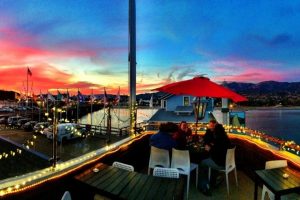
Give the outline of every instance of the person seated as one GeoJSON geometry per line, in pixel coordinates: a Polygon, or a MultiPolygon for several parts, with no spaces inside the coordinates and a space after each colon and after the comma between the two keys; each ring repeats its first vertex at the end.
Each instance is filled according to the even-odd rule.
{"type": "Polygon", "coordinates": [[[217,178],[216,174],[212,171],[211,178],[211,183],[209,184],[207,178],[207,169],[210,168],[213,170],[219,170],[224,169],[227,151],[227,149],[231,147],[231,144],[227,134],[224,128],[221,124],[215,124],[213,131],[209,134],[212,134],[212,138],[214,138],[207,143],[206,142],[205,149],[208,153],[209,151],[209,158],[203,160],[201,163],[202,168],[205,167],[206,172],[201,172],[206,175],[204,176],[200,182],[200,188],[205,195],[209,189],[209,185],[217,185],[216,184],[216,178],[217,178]]]}
{"type": "Polygon", "coordinates": [[[211,146],[214,142],[215,138],[214,137],[214,132],[213,134],[216,125],[217,123],[217,121],[213,119],[211,120],[210,121],[208,125],[208,128],[205,133],[203,137],[203,141],[204,145],[209,145],[211,146]]]}
{"type": "Polygon", "coordinates": [[[177,143],[172,137],[172,135],[176,133],[178,130],[178,126],[175,124],[171,122],[167,122],[169,123],[164,123],[160,125],[158,133],[155,134],[151,136],[150,141],[150,145],[161,149],[172,150],[172,148],[177,148],[177,143]]]}
{"type": "Polygon", "coordinates": [[[177,133],[175,134],[174,134],[173,138],[176,140],[177,144],[177,149],[181,149],[182,150],[187,149],[187,138],[191,136],[192,134],[192,132],[190,128],[188,128],[188,126],[186,122],[187,121],[183,121],[179,124],[179,128],[177,133]]]}
{"type": "Polygon", "coordinates": [[[213,132],[214,138],[214,142],[209,145],[208,143],[205,147],[206,150],[210,152],[210,159],[217,165],[213,166],[208,166],[210,167],[217,170],[224,169],[227,151],[227,149],[231,147],[231,144],[227,134],[224,128],[221,124],[216,124],[213,132]]]}

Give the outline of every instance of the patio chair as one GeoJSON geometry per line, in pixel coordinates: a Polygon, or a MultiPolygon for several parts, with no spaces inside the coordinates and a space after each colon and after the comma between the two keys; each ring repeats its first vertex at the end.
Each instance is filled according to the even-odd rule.
{"type": "Polygon", "coordinates": [[[164,149],[160,149],[153,146],[151,146],[151,150],[150,155],[148,169],[148,175],[150,175],[151,168],[159,167],[163,167],[168,168],[170,167],[170,162],[169,151],[164,149]]]}
{"type": "Polygon", "coordinates": [[[118,161],[114,162],[112,166],[118,168],[123,169],[128,171],[132,171],[133,172],[134,171],[134,167],[132,165],[124,164],[126,163],[116,162],[118,161]]]}
{"type": "Polygon", "coordinates": [[[190,173],[191,171],[196,170],[196,186],[197,188],[198,180],[198,164],[192,163],[190,162],[190,158],[189,151],[187,150],[177,150],[173,148],[172,151],[172,155],[171,168],[175,168],[178,169],[179,173],[187,176],[187,200],[188,198],[189,191],[190,173]]]}
{"type": "Polygon", "coordinates": [[[71,200],[72,199],[69,191],[65,191],[65,192],[62,197],[61,200],[71,200]]]}
{"type": "MultiPolygon", "coordinates": [[[[234,170],[235,174],[236,185],[238,186],[237,174],[235,160],[235,148],[227,149],[225,165],[225,168],[221,170],[217,170],[225,173],[226,178],[227,192],[229,196],[229,185],[228,174],[232,171],[234,170]]],[[[210,180],[211,172],[211,168],[209,168],[209,174],[208,172],[209,178],[209,182],[210,180]]]]}
{"type": "Polygon", "coordinates": [[[167,168],[155,167],[153,171],[153,176],[168,178],[179,178],[179,173],[178,169],[174,168],[167,168]]]}

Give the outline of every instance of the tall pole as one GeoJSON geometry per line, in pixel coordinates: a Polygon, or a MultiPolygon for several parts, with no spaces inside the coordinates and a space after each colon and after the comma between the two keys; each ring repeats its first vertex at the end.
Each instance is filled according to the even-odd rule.
{"type": "Polygon", "coordinates": [[[135,0],[129,0],[129,88],[130,94],[129,98],[130,116],[130,134],[134,134],[135,133],[136,119],[136,108],[135,110],[136,104],[136,10],[135,12],[136,7],[135,0]]]}
{"type": "Polygon", "coordinates": [[[68,122],[68,108],[69,104],[68,106],[69,102],[69,93],[67,88],[67,94],[66,107],[66,119],[68,122]]]}
{"type": "Polygon", "coordinates": [[[26,83],[27,81],[26,94],[26,107],[25,114],[27,118],[27,114],[28,102],[28,72],[29,68],[27,66],[27,77],[26,75],[27,78],[26,83]]]}
{"type": "Polygon", "coordinates": [[[57,157],[57,137],[58,121],[57,110],[58,110],[56,106],[57,106],[55,102],[53,113],[54,111],[53,118],[53,161],[52,165],[54,169],[56,167],[57,157]]]}
{"type": "Polygon", "coordinates": [[[32,80],[31,87],[31,97],[32,95],[31,100],[31,118],[33,121],[33,102],[34,98],[33,87],[33,82],[32,80]]]}
{"type": "Polygon", "coordinates": [[[107,144],[110,144],[111,140],[111,106],[109,103],[108,107],[108,111],[107,122],[107,136],[108,134],[107,144]]]}
{"type": "Polygon", "coordinates": [[[79,115],[79,105],[80,103],[79,96],[80,98],[79,94],[79,90],[78,88],[77,101],[77,112],[76,119],[76,123],[78,123],[79,115]]]}
{"type": "MultiPolygon", "coordinates": [[[[47,99],[46,97],[47,101],[47,114],[49,114],[49,102],[48,104],[49,98],[49,91],[47,89],[47,99]]],[[[47,116],[47,118],[48,118],[48,117],[47,116]]]]}
{"type": "Polygon", "coordinates": [[[93,125],[93,104],[94,98],[93,94],[93,90],[92,88],[91,101],[91,125],[93,125]]]}

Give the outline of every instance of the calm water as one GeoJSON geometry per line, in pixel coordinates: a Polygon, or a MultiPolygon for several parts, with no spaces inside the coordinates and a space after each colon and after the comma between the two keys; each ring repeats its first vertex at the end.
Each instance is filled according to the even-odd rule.
{"type": "Polygon", "coordinates": [[[270,135],[287,140],[294,140],[298,144],[300,144],[300,110],[287,110],[281,109],[283,110],[252,110],[246,112],[246,126],[249,128],[262,131],[270,135]]]}
{"type": "MultiPolygon", "coordinates": [[[[246,126],[252,129],[261,131],[269,135],[286,140],[294,140],[298,144],[300,144],[300,110],[287,110],[283,109],[281,110],[254,110],[246,111],[246,126]]],[[[129,125],[129,113],[128,109],[115,109],[111,112],[112,114],[112,127],[124,127],[129,125]]],[[[138,109],[137,115],[137,119],[138,123],[149,119],[158,109],[138,109]]],[[[93,113],[93,124],[101,125],[105,125],[104,110],[101,110],[93,113]]],[[[91,115],[89,114],[81,119],[81,123],[86,123],[90,124],[91,120],[91,115]]]]}

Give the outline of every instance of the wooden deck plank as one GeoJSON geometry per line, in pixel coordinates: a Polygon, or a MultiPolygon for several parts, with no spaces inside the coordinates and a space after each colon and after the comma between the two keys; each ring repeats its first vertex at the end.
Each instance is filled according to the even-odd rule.
{"type": "MultiPolygon", "coordinates": [[[[168,178],[162,178],[162,180],[161,180],[159,188],[160,188],[160,195],[156,194],[155,199],[159,200],[162,199],[160,200],[169,199],[173,199],[174,191],[176,183],[175,181],[170,184],[168,184],[168,183],[170,179],[168,181],[168,178]]],[[[173,178],[172,180],[174,180],[173,178]]]]}
{"type": "MultiPolygon", "coordinates": [[[[161,182],[161,178],[157,178],[152,182],[151,189],[147,194],[148,195],[144,198],[147,200],[155,199],[155,195],[159,192],[158,190],[161,182]]],[[[149,178],[154,178],[152,177],[151,177],[149,178]]]]}
{"type": "Polygon", "coordinates": [[[117,176],[115,176],[113,177],[117,180],[114,181],[105,188],[104,189],[109,192],[111,193],[114,189],[114,188],[118,187],[118,185],[125,181],[126,181],[127,178],[130,173],[133,173],[125,170],[120,170],[121,173],[117,176]]]}
{"type": "Polygon", "coordinates": [[[141,176],[141,177],[137,183],[135,189],[131,191],[128,197],[128,199],[136,199],[136,198],[140,192],[141,191],[143,191],[143,187],[145,187],[145,182],[147,181],[148,177],[148,175],[145,175],[141,176]]]}
{"type": "Polygon", "coordinates": [[[110,168],[107,168],[106,173],[101,176],[102,177],[98,176],[98,179],[92,183],[90,184],[92,185],[103,190],[105,190],[105,187],[113,182],[116,177],[118,177],[118,175],[122,173],[119,172],[121,171],[117,169],[112,167],[108,167],[110,168]]]}
{"type": "MultiPolygon", "coordinates": [[[[99,172],[93,172],[92,169],[87,170],[80,174],[74,177],[79,181],[88,186],[90,186],[92,190],[100,194],[108,197],[114,199],[153,199],[157,200],[162,199],[173,199],[173,197],[176,192],[177,186],[176,179],[172,179],[149,176],[148,175],[135,172],[131,172],[121,169],[112,167],[110,166],[104,165],[99,172]]],[[[183,192],[183,184],[181,190],[183,192]]]]}
{"type": "Polygon", "coordinates": [[[145,198],[150,190],[151,190],[152,183],[154,182],[154,179],[147,177],[147,179],[144,184],[143,191],[142,193],[141,191],[135,199],[140,200],[146,199],[145,198]]]}
{"type": "Polygon", "coordinates": [[[133,191],[137,183],[142,176],[136,176],[136,178],[132,179],[131,180],[121,192],[120,194],[120,198],[124,199],[128,199],[128,197],[132,191],[132,189],[133,191]]]}
{"type": "Polygon", "coordinates": [[[137,174],[135,173],[131,173],[129,174],[128,174],[127,178],[111,191],[112,194],[119,195],[124,188],[125,187],[126,187],[137,174]]]}
{"type": "Polygon", "coordinates": [[[80,174],[74,177],[77,179],[81,179],[79,180],[83,181],[90,179],[93,175],[94,176],[93,168],[94,169],[94,168],[98,168],[99,170],[100,171],[104,169],[105,168],[105,164],[104,166],[101,162],[101,164],[98,164],[96,165],[92,168],[87,170],[80,174]]]}
{"type": "Polygon", "coordinates": [[[108,168],[105,168],[105,169],[100,172],[102,173],[99,173],[99,172],[95,174],[95,176],[92,180],[91,182],[91,180],[87,180],[86,183],[91,185],[95,187],[99,187],[100,184],[108,180],[109,180],[109,179],[113,173],[117,171],[118,170],[112,170],[108,168]]]}

